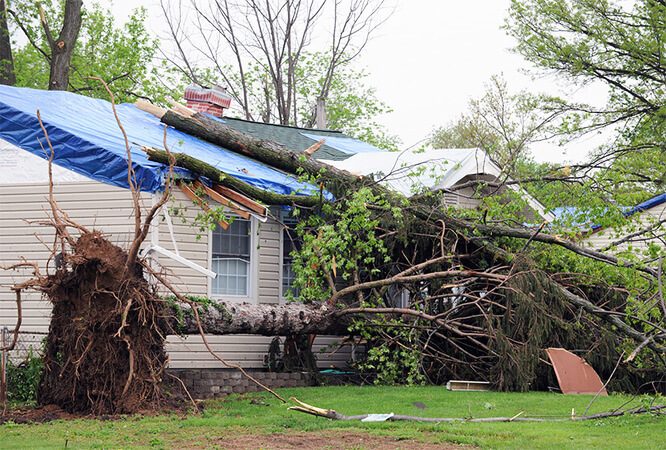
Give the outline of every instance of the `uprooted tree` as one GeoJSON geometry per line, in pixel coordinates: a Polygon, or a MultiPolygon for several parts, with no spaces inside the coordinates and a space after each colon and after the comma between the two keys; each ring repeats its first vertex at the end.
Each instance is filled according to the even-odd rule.
{"type": "Polygon", "coordinates": [[[544,348],[556,346],[578,350],[603,376],[608,376],[622,354],[638,350],[623,360],[614,386],[627,389],[654,378],[662,366],[664,332],[662,326],[661,270],[624,261],[543,232],[543,227],[508,226],[487,214],[475,219],[443,207],[438,192],[405,198],[388,190],[381,183],[327,166],[306,153],[297,153],[272,142],[253,139],[199,113],[181,115],[173,111],[158,111],[164,123],[322,186],[320,196],[282,195],[259,190],[198,160],[163,149],[147,149],[150,158],[171,168],[177,166],[267,204],[291,205],[298,214],[302,249],[296,256],[300,292],[296,302],[278,306],[187,299],[173,288],[166,277],[141,258],[139,251],[157,210],[169,200],[170,176],[161,200],[144,217],[133,172],[127,171],[134,201],[135,237],[126,251],[113,245],[98,231],[86,229],[70,219],[50,196],[50,220],[58,239],[52,254],[57,268],[45,275],[33,264],[34,277],[14,287],[18,307],[23,289],[38,289],[54,304],[53,316],[45,352],[39,401],[78,411],[105,412],[132,412],[147,404],[159,402],[166,361],[163,338],[170,333],[294,335],[301,334],[353,334],[364,338],[370,349],[363,369],[376,372],[379,382],[441,382],[453,378],[486,379],[505,391],[544,387],[549,378],[544,348]],[[642,302],[655,305],[648,313],[629,315],[626,307],[642,302]],[[602,276],[599,267],[613,269],[602,276]]]}

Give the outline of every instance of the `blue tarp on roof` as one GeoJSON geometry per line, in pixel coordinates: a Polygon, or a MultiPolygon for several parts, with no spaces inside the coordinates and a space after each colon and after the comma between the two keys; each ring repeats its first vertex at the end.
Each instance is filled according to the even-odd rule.
{"type": "MultiPolygon", "coordinates": [[[[128,189],[125,141],[114,116],[110,102],[61,91],[46,91],[0,85],[0,138],[40,157],[48,159],[42,147],[48,148],[36,114],[38,108],[54,149],[54,163],[95,180],[128,189]]],[[[298,182],[294,177],[255,161],[176,130],[168,128],[167,143],[171,152],[182,152],[207,163],[251,185],[265,190],[283,194],[299,193],[305,195],[319,192],[315,186],[298,182]]],[[[165,165],[149,161],[140,146],[164,148],[164,125],[152,115],[138,109],[132,104],[117,105],[118,116],[129,140],[133,167],[142,191],[155,192],[162,188],[165,165]]]]}
{"type": "Polygon", "coordinates": [[[301,132],[301,135],[313,140],[313,141],[318,142],[325,139],[325,144],[344,153],[352,155],[359,153],[365,153],[383,151],[365,142],[346,137],[335,137],[301,132]]]}
{"type": "Polygon", "coordinates": [[[624,213],[627,216],[640,212],[658,205],[666,201],[666,193],[654,197],[644,202],[637,205],[628,211],[624,213]]]}

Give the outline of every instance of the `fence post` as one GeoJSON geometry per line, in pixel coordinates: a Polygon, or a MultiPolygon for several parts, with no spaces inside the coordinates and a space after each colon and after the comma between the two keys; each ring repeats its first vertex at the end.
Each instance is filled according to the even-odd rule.
{"type": "Polygon", "coordinates": [[[7,335],[8,330],[6,326],[2,328],[1,337],[1,347],[3,348],[2,352],[0,356],[0,403],[2,404],[3,412],[6,410],[7,390],[7,378],[6,374],[7,368],[7,350],[3,347],[6,347],[7,335]]]}

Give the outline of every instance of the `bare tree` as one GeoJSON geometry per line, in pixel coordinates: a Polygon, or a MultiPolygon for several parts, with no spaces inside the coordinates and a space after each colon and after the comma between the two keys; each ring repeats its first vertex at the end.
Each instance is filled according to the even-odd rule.
{"type": "MultiPolygon", "coordinates": [[[[324,78],[317,98],[327,99],[337,68],[358,56],[373,33],[387,18],[385,0],[250,0],[241,2],[230,0],[212,0],[206,3],[192,1],[189,7],[179,3],[173,7],[161,0],[162,9],[167,21],[169,38],[176,44],[174,54],[164,56],[193,81],[225,83],[234,99],[240,104],[246,118],[252,120],[260,117],[263,121],[298,125],[297,104],[297,70],[307,49],[314,45],[314,41],[322,41],[326,52],[330,53],[324,78]],[[196,66],[204,63],[206,70],[196,66]],[[328,38],[320,38],[325,33],[329,33],[328,38]]],[[[312,115],[304,119],[310,127],[315,121],[314,107],[312,115]]]]}

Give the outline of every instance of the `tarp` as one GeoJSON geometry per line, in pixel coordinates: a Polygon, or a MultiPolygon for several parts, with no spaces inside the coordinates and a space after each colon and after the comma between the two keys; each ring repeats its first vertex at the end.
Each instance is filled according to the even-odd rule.
{"type": "MultiPolygon", "coordinates": [[[[46,91],[0,85],[0,138],[46,160],[48,147],[37,118],[38,108],[54,149],[54,163],[60,166],[97,181],[128,189],[125,141],[114,116],[110,102],[61,91],[46,91]]],[[[168,128],[167,143],[171,152],[182,152],[207,163],[251,185],[265,190],[283,194],[297,193],[303,195],[318,193],[317,188],[308,184],[301,183],[293,176],[171,128],[168,128]]],[[[164,149],[164,125],[152,115],[138,109],[132,104],[116,105],[120,121],[127,134],[130,145],[133,168],[142,191],[155,192],[162,188],[165,166],[148,160],[141,146],[164,149]]],[[[188,175],[186,171],[181,170],[181,174],[188,175]]]]}
{"type": "Polygon", "coordinates": [[[647,209],[651,208],[665,202],[666,200],[666,192],[665,194],[661,194],[650,199],[640,204],[625,212],[625,216],[629,216],[643,211],[647,209]]]}
{"type": "MultiPolygon", "coordinates": [[[[49,183],[49,169],[47,161],[19,148],[0,138],[0,185],[11,185],[31,183],[49,183]]],[[[89,178],[54,164],[52,167],[52,179],[55,184],[71,182],[81,182],[90,181],[89,178]]]]}

